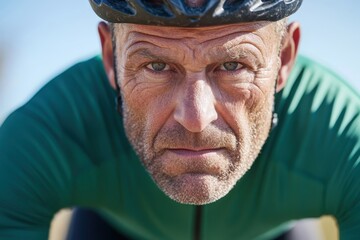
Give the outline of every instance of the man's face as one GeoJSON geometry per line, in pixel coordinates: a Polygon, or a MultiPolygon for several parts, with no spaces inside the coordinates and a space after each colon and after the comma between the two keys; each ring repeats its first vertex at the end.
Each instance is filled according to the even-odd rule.
{"type": "Polygon", "coordinates": [[[204,204],[212,202],[226,195],[252,165],[269,133],[273,106],[275,84],[279,67],[279,59],[280,37],[275,34],[275,25],[267,23],[252,23],[192,29],[160,27],[125,24],[116,26],[116,58],[117,80],[120,85],[123,103],[123,113],[125,129],[128,137],[143,164],[159,187],[171,198],[181,203],[192,204],[204,204]]]}

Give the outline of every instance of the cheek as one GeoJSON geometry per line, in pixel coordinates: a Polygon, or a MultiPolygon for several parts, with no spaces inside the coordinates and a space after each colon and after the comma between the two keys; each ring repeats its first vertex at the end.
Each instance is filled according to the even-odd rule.
{"type": "Polygon", "coordinates": [[[268,79],[267,81],[263,81],[260,83],[250,83],[239,88],[227,89],[226,94],[222,93],[218,110],[224,120],[233,130],[238,136],[242,136],[252,132],[252,130],[257,123],[261,121],[262,122],[267,123],[269,116],[269,112],[272,112],[273,88],[272,80],[268,79]]]}
{"type": "Polygon", "coordinates": [[[249,113],[256,111],[256,109],[262,108],[268,101],[269,94],[269,90],[267,89],[257,87],[259,86],[256,86],[252,87],[250,96],[246,103],[246,108],[249,113]]]}
{"type": "Polygon", "coordinates": [[[248,132],[249,127],[248,106],[253,104],[254,99],[252,91],[248,88],[242,88],[232,89],[231,92],[228,88],[227,91],[222,91],[221,97],[218,98],[218,102],[217,107],[218,114],[224,121],[232,130],[234,132],[238,139],[244,137],[244,132],[248,132]]]}
{"type": "Polygon", "coordinates": [[[273,96],[275,92],[275,85],[277,77],[277,73],[274,66],[272,66],[265,70],[262,70],[257,73],[256,79],[253,83],[252,87],[251,88],[251,97],[249,101],[248,108],[253,110],[254,111],[259,108],[263,108],[265,106],[269,107],[269,102],[273,103],[272,102],[273,96]]]}
{"type": "Polygon", "coordinates": [[[268,95],[268,90],[265,91],[264,89],[252,83],[240,88],[235,88],[230,91],[227,91],[226,94],[222,93],[220,99],[219,97],[219,102],[225,106],[225,108],[229,109],[228,112],[234,112],[238,114],[243,115],[243,117],[246,117],[248,113],[259,107],[259,106],[264,104],[264,102],[268,95]]]}
{"type": "Polygon", "coordinates": [[[164,90],[163,86],[154,87],[156,86],[148,87],[144,84],[139,84],[135,85],[130,83],[122,88],[122,92],[124,108],[132,116],[129,120],[131,125],[137,125],[136,127],[142,129],[143,137],[147,139],[153,138],[165,123],[170,117],[172,112],[172,98],[173,94],[169,91],[164,90]]]}
{"type": "Polygon", "coordinates": [[[233,109],[237,111],[242,110],[246,112],[252,111],[265,103],[267,98],[273,93],[275,88],[273,78],[267,71],[267,75],[263,74],[255,77],[254,81],[234,84],[224,84],[219,86],[218,99],[219,103],[224,103],[229,106],[233,106],[233,109]]]}

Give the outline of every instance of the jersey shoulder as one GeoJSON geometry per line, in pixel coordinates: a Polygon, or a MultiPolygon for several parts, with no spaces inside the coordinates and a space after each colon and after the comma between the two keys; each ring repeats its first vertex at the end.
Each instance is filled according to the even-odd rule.
{"type": "Polygon", "coordinates": [[[328,68],[306,57],[299,57],[285,88],[277,97],[276,106],[276,111],[279,115],[279,125],[271,137],[274,142],[275,160],[280,162],[293,172],[313,180],[323,187],[323,214],[332,214],[337,218],[340,228],[340,234],[345,239],[349,239],[360,234],[360,176],[360,96],[359,91],[352,87],[340,76],[328,68]]]}
{"type": "MultiPolygon", "coordinates": [[[[343,102],[344,105],[347,105],[347,99],[351,98],[352,106],[360,106],[360,95],[359,91],[353,87],[341,76],[329,68],[311,59],[304,56],[299,56],[296,62],[288,81],[287,85],[281,94],[282,100],[286,98],[293,101],[303,99],[307,97],[317,99],[313,107],[316,108],[325,97],[330,100],[336,98],[339,102],[343,102]]],[[[298,101],[293,102],[298,104],[298,101]]]]}
{"type": "Polygon", "coordinates": [[[102,64],[101,58],[95,57],[89,60],[74,65],[49,82],[24,105],[9,115],[0,128],[0,194],[1,198],[0,219],[0,225],[4,227],[0,232],[0,238],[7,236],[17,236],[20,240],[32,235],[37,239],[45,238],[53,214],[61,208],[71,206],[73,202],[74,186],[74,175],[79,174],[84,170],[100,163],[106,159],[111,159],[110,153],[114,152],[115,144],[119,144],[118,139],[112,136],[118,134],[119,118],[115,110],[114,98],[115,94],[107,80],[102,64]],[[100,148],[99,141],[104,145],[100,148]]]}
{"type": "Polygon", "coordinates": [[[286,86],[276,97],[275,111],[279,114],[279,126],[272,132],[271,139],[284,146],[285,158],[280,157],[280,159],[294,159],[295,155],[299,162],[286,160],[286,164],[295,164],[294,167],[301,169],[311,176],[316,176],[320,179],[327,179],[333,174],[330,172],[337,168],[339,164],[356,164],[356,160],[351,157],[355,152],[360,150],[360,95],[358,91],[350,86],[345,80],[331,70],[316,62],[308,58],[300,56],[298,59],[286,86]]]}

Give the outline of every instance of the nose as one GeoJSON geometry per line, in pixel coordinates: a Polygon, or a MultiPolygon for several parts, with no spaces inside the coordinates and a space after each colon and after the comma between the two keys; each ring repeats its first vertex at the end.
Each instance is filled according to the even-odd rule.
{"type": "Polygon", "coordinates": [[[176,108],[174,114],[174,119],[190,132],[200,132],[204,130],[209,124],[218,118],[217,112],[215,108],[215,97],[212,88],[206,80],[197,80],[184,84],[183,90],[178,95],[176,108]]]}

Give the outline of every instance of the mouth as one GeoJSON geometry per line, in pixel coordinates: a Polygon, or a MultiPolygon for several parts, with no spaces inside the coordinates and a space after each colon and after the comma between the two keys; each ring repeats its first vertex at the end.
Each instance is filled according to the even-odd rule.
{"type": "Polygon", "coordinates": [[[198,157],[205,157],[209,155],[216,154],[217,154],[224,150],[224,148],[202,148],[198,149],[190,148],[172,148],[166,150],[176,155],[187,158],[187,157],[191,158],[198,157]]]}
{"type": "Polygon", "coordinates": [[[171,148],[166,150],[163,156],[163,169],[166,174],[170,176],[178,176],[182,175],[195,176],[201,176],[210,175],[217,176],[221,175],[227,167],[228,163],[225,156],[226,154],[226,148],[171,148]]]}

